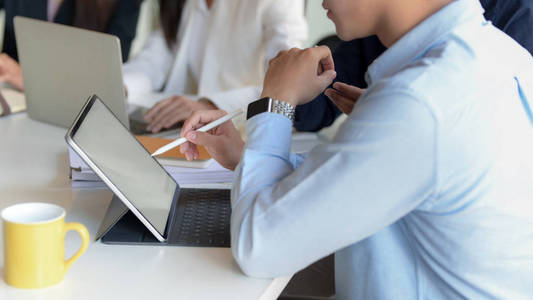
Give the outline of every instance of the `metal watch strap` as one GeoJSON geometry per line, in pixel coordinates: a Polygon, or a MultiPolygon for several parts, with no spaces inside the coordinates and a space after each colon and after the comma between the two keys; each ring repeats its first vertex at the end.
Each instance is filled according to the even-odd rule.
{"type": "Polygon", "coordinates": [[[293,122],[294,122],[295,114],[295,107],[290,104],[286,102],[275,99],[273,99],[272,110],[271,112],[283,115],[293,122]]]}

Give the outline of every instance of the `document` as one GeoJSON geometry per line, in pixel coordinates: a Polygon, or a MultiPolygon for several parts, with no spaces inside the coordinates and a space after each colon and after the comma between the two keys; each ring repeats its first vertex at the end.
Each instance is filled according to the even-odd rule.
{"type": "Polygon", "coordinates": [[[7,87],[2,87],[0,90],[0,116],[4,116],[13,113],[21,112],[26,110],[26,102],[25,95],[21,92],[17,90],[7,87]]]}

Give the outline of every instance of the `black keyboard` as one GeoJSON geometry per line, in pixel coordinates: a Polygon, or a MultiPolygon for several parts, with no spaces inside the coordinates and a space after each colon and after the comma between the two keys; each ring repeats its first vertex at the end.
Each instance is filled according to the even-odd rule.
{"type": "MultiPolygon", "coordinates": [[[[175,217],[173,226],[170,231],[169,236],[166,243],[159,242],[133,213],[129,211],[123,215],[117,223],[102,236],[102,242],[109,244],[135,244],[158,245],[186,246],[205,247],[230,247],[230,219],[231,213],[230,194],[230,190],[204,189],[180,189],[178,204],[174,211],[175,217]]],[[[120,201],[118,198],[112,201],[120,201]]]]}
{"type": "Polygon", "coordinates": [[[230,218],[231,214],[230,195],[230,190],[202,189],[181,189],[178,202],[178,213],[174,227],[172,230],[174,236],[177,232],[176,239],[172,239],[172,243],[183,245],[211,247],[230,247],[230,218]]]}
{"type": "Polygon", "coordinates": [[[131,132],[136,135],[141,135],[150,134],[153,132],[148,131],[146,128],[148,124],[144,122],[141,122],[136,120],[130,119],[130,132],[131,132]]]}
{"type": "MultiPolygon", "coordinates": [[[[148,123],[134,119],[129,118],[130,128],[130,132],[135,135],[150,135],[154,134],[152,132],[147,130],[148,123]]],[[[170,131],[173,130],[180,128],[183,124],[183,122],[180,122],[175,124],[168,128],[162,128],[160,132],[170,131]]]]}

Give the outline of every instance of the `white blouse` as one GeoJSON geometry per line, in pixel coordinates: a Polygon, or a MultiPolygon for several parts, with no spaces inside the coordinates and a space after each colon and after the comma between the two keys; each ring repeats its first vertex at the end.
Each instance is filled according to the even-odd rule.
{"type": "Polygon", "coordinates": [[[303,10],[303,0],[234,0],[214,1],[212,6],[208,9],[204,0],[188,0],[185,5],[178,30],[176,46],[169,50],[161,30],[154,31],[139,55],[124,65],[124,79],[130,100],[154,92],[176,95],[191,95],[209,98],[217,107],[229,111],[239,108],[246,108],[247,104],[260,96],[262,83],[268,62],[280,51],[299,46],[307,39],[307,26],[303,10]]]}
{"type": "Polygon", "coordinates": [[[63,0],[48,0],[47,13],[47,19],[48,21],[53,22],[54,19],[56,14],[60,7],[63,0]]]}
{"type": "Polygon", "coordinates": [[[197,91],[199,79],[200,79],[203,62],[203,58],[205,54],[205,47],[208,34],[208,24],[212,15],[209,8],[208,8],[205,0],[203,1],[198,1],[193,13],[195,15],[192,19],[194,23],[191,25],[192,33],[190,36],[188,56],[189,54],[188,66],[193,78],[192,78],[197,91]]]}

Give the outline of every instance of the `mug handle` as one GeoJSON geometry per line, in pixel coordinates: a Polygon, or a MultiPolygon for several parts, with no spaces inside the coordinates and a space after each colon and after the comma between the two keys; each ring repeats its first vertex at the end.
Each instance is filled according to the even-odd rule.
{"type": "Polygon", "coordinates": [[[65,261],[64,269],[65,273],[71,266],[86,250],[89,244],[90,240],[90,236],[85,226],[79,223],[66,223],[64,229],[65,234],[67,233],[65,232],[72,230],[77,232],[81,236],[82,242],[80,249],[75,253],[72,257],[65,261]]]}

